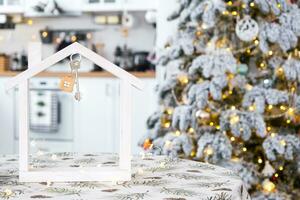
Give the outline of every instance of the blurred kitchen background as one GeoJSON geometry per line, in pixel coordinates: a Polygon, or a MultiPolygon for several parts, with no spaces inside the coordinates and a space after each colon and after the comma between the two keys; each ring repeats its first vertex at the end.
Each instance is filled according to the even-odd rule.
{"type": "MultiPolygon", "coordinates": [[[[146,121],[148,116],[156,110],[157,100],[155,88],[165,75],[164,69],[155,65],[155,52],[164,47],[166,41],[176,26],[167,21],[167,17],[173,10],[176,5],[175,0],[0,0],[0,141],[0,154],[12,154],[18,152],[18,91],[4,92],[4,83],[10,78],[27,69],[27,46],[29,41],[42,42],[42,56],[45,58],[74,42],[79,42],[143,80],[146,89],[142,92],[138,91],[133,91],[133,114],[132,153],[137,154],[142,151],[137,145],[138,140],[146,133],[146,121]]],[[[30,114],[29,119],[31,143],[30,148],[32,153],[58,152],[66,151],[85,152],[118,152],[119,114],[118,112],[119,80],[86,60],[82,61],[79,75],[80,87],[83,97],[79,103],[75,102],[73,95],[59,90],[59,82],[60,78],[70,73],[69,61],[66,60],[57,64],[30,81],[30,114]]]]}

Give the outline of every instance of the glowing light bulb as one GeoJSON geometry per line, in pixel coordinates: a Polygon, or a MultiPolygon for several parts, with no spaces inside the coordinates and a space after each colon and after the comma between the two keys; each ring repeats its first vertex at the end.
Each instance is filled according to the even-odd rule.
{"type": "Polygon", "coordinates": [[[249,107],[249,111],[254,111],[256,109],[254,105],[250,106],[249,107]]]}
{"type": "Polygon", "coordinates": [[[72,36],[71,37],[71,41],[73,42],[77,41],[77,37],[74,35],[72,36]]]}
{"type": "Polygon", "coordinates": [[[275,184],[272,182],[268,180],[265,180],[263,183],[263,190],[268,193],[274,192],[276,188],[275,184]]]}
{"type": "Polygon", "coordinates": [[[282,166],[280,166],[279,169],[281,171],[283,171],[284,167],[282,166]]]}
{"type": "Polygon", "coordinates": [[[201,27],[204,29],[207,29],[208,27],[208,25],[204,23],[203,23],[201,27]]]}
{"type": "Polygon", "coordinates": [[[237,157],[234,157],[230,160],[234,162],[239,162],[241,160],[237,157]]]}
{"type": "Polygon", "coordinates": [[[264,163],[263,162],[263,161],[260,157],[258,160],[259,165],[260,164],[264,163]]]}
{"type": "Polygon", "coordinates": [[[249,84],[248,84],[245,86],[246,90],[251,91],[253,88],[253,86],[249,84]]]}
{"type": "Polygon", "coordinates": [[[275,137],[277,135],[275,133],[271,133],[271,137],[275,137]]]}
{"type": "Polygon", "coordinates": [[[281,107],[280,105],[280,109],[284,111],[286,110],[286,107],[282,105],[281,107]]]}
{"type": "Polygon", "coordinates": [[[32,19],[28,19],[27,22],[27,24],[31,26],[32,24],[33,26],[33,20],[32,19]]]}
{"type": "Polygon", "coordinates": [[[170,122],[166,122],[165,124],[164,122],[164,128],[169,128],[171,124],[170,122]]]}
{"type": "Polygon", "coordinates": [[[226,10],[221,13],[224,15],[228,15],[229,13],[230,12],[226,10]]]}
{"type": "Polygon", "coordinates": [[[289,114],[292,115],[294,114],[294,109],[293,108],[289,108],[288,111],[289,114]]]}
{"type": "Polygon", "coordinates": [[[213,154],[214,152],[213,148],[209,147],[207,147],[204,151],[207,156],[209,156],[213,154]]]}
{"type": "Polygon", "coordinates": [[[192,127],[188,129],[189,134],[190,133],[194,133],[194,129],[192,127]]]}
{"type": "Polygon", "coordinates": [[[268,110],[272,110],[273,109],[273,105],[268,105],[268,110]]]}
{"type": "Polygon", "coordinates": [[[235,124],[239,122],[239,116],[235,115],[231,116],[230,120],[230,124],[235,124]]]}
{"type": "Polygon", "coordinates": [[[145,150],[147,150],[151,148],[151,145],[153,145],[150,139],[149,138],[145,140],[143,144],[144,151],[145,150]]]}
{"type": "Polygon", "coordinates": [[[281,67],[280,66],[277,70],[277,74],[280,75],[283,73],[283,68],[281,67]]]}
{"type": "Polygon", "coordinates": [[[236,16],[238,14],[237,11],[232,11],[231,15],[232,14],[234,16],[236,16]]]}
{"type": "Polygon", "coordinates": [[[265,63],[260,63],[260,67],[263,67],[261,68],[265,67],[265,63]]]}
{"type": "Polygon", "coordinates": [[[186,75],[180,75],[178,76],[178,80],[182,85],[186,85],[189,81],[188,76],[186,75]]]}
{"type": "Polygon", "coordinates": [[[176,132],[175,130],[175,135],[178,136],[182,135],[181,134],[181,133],[178,129],[176,132]]]}
{"type": "Polygon", "coordinates": [[[232,6],[233,5],[232,1],[228,1],[227,4],[227,5],[232,6]]]}
{"type": "Polygon", "coordinates": [[[233,143],[235,141],[235,137],[232,136],[230,139],[233,143]]]}
{"type": "Polygon", "coordinates": [[[42,37],[45,38],[48,36],[48,32],[47,31],[43,31],[42,33],[42,37]]]}
{"type": "Polygon", "coordinates": [[[293,86],[291,89],[291,92],[295,92],[296,90],[295,86],[294,88],[293,86]]]}
{"type": "Polygon", "coordinates": [[[168,108],[167,110],[166,108],[166,112],[169,116],[170,115],[173,113],[173,109],[172,108],[168,108]]]}
{"type": "Polygon", "coordinates": [[[247,148],[245,147],[244,146],[242,150],[245,152],[247,151],[247,148]]]}
{"type": "Polygon", "coordinates": [[[196,155],[196,151],[192,151],[190,154],[191,157],[195,157],[196,155]]]}
{"type": "Polygon", "coordinates": [[[286,141],[285,140],[281,140],[280,143],[282,146],[286,146],[286,141]]]}

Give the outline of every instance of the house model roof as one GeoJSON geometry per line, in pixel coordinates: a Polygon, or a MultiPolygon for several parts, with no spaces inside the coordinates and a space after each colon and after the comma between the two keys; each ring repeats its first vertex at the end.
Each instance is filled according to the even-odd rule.
{"type": "Polygon", "coordinates": [[[101,56],[91,50],[76,42],[59,51],[45,59],[40,62],[35,63],[31,66],[25,71],[19,74],[8,81],[5,86],[6,90],[10,90],[25,81],[33,77],[43,71],[52,66],[58,62],[73,54],[79,54],[91,61],[95,64],[114,75],[119,78],[123,80],[127,81],[133,86],[139,89],[143,89],[143,84],[141,80],[129,73],[119,67],[101,56]]]}

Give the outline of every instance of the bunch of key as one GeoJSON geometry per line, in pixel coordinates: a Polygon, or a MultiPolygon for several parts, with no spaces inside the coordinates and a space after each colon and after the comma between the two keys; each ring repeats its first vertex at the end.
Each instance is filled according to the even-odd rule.
{"type": "Polygon", "coordinates": [[[81,99],[81,94],[79,88],[79,79],[78,70],[80,69],[81,61],[81,55],[79,54],[78,53],[79,57],[75,59],[76,58],[74,58],[76,54],[72,54],[70,57],[70,66],[72,75],[70,76],[66,76],[61,79],[60,86],[61,90],[65,91],[66,92],[73,92],[74,84],[76,87],[75,95],[74,96],[77,101],[80,101],[81,99]]]}

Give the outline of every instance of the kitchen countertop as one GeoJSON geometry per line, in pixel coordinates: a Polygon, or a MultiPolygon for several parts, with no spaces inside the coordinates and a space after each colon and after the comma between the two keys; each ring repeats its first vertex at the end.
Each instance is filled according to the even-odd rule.
{"type": "MultiPolygon", "coordinates": [[[[114,77],[111,73],[104,71],[99,71],[95,72],[83,72],[79,73],[80,78],[81,77],[100,78],[102,77],[105,78],[110,78],[114,77]]],[[[48,71],[37,74],[37,77],[60,77],[70,74],[67,72],[46,72],[48,71]]],[[[155,71],[148,71],[144,72],[128,72],[135,76],[139,78],[155,78],[155,71]]],[[[3,71],[5,72],[0,72],[0,77],[9,77],[18,75],[18,74],[22,72],[7,71],[3,71]]]]}

